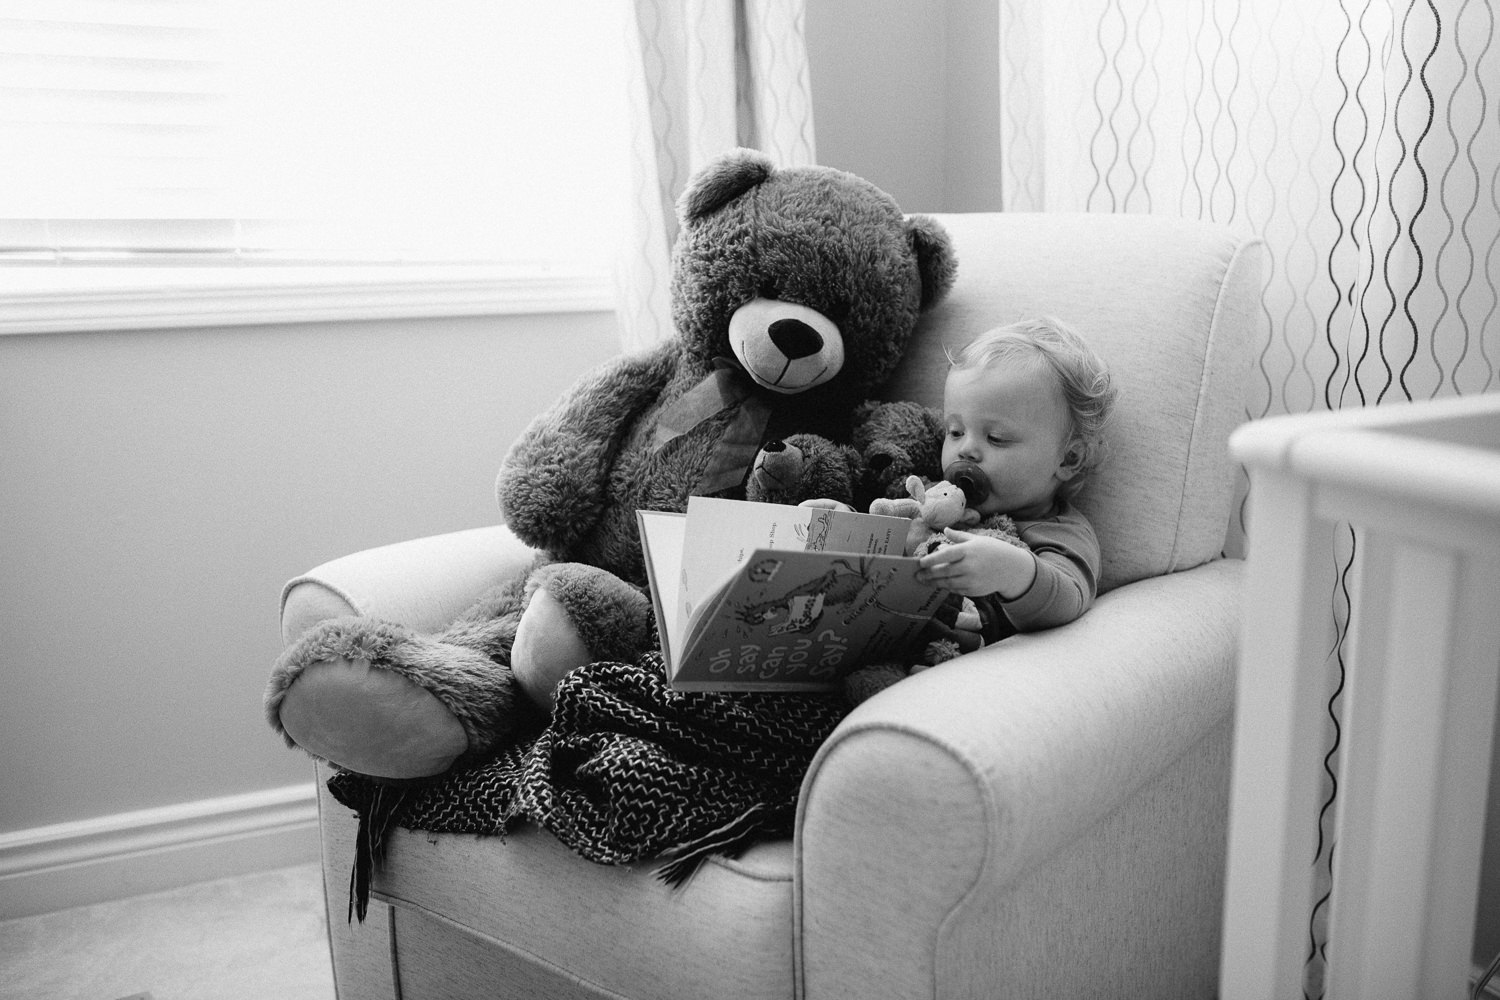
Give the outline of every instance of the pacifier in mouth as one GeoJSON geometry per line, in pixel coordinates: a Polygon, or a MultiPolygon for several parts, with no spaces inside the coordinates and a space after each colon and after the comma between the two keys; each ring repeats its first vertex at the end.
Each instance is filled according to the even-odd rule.
{"type": "Polygon", "coordinates": [[[958,461],[944,469],[944,479],[960,488],[965,495],[966,505],[971,508],[977,508],[991,495],[992,487],[984,471],[975,463],[964,461],[958,461]]]}

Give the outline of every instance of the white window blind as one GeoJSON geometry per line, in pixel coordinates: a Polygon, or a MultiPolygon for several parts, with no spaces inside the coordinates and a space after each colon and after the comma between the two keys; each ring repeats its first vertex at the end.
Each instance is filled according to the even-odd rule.
{"type": "Polygon", "coordinates": [[[551,0],[537,4],[494,0],[8,0],[0,6],[0,261],[126,262],[493,261],[522,264],[605,264],[620,230],[625,170],[621,7],[587,0],[551,0]]]}

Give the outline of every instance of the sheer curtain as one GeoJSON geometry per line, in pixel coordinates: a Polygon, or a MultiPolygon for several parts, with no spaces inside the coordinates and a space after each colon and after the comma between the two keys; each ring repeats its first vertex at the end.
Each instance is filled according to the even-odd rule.
{"type": "MultiPolygon", "coordinates": [[[[1348,0],[1337,3],[1233,0],[1067,0],[1053,3],[1000,0],[1003,182],[1007,210],[1161,213],[1209,219],[1264,236],[1270,250],[1260,348],[1245,413],[1249,417],[1493,391],[1500,387],[1500,299],[1495,282],[1500,259],[1500,52],[1494,12],[1484,0],[1348,0]]],[[[1359,540],[1345,527],[1327,574],[1336,641],[1328,662],[1329,733],[1328,796],[1334,796],[1349,591],[1345,585],[1359,540]]],[[[1309,918],[1308,993],[1321,996],[1325,900],[1309,918]]],[[[1327,809],[1317,866],[1326,891],[1334,834],[1327,809]]]]}
{"type": "Polygon", "coordinates": [[[676,234],[675,202],[689,176],[714,155],[737,146],[758,148],[784,167],[815,162],[810,86],[804,35],[804,0],[740,0],[706,3],[695,0],[633,0],[633,17],[627,18],[627,97],[630,108],[631,197],[625,244],[617,271],[619,311],[624,346],[629,350],[654,343],[670,334],[669,251],[676,234]]]}

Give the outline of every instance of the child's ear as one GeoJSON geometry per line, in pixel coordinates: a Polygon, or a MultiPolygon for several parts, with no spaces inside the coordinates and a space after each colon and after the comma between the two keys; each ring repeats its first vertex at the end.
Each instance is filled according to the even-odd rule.
{"type": "Polygon", "coordinates": [[[1082,443],[1076,441],[1069,444],[1059,465],[1057,475],[1061,481],[1066,482],[1078,475],[1081,470],[1085,460],[1086,450],[1082,443]]]}

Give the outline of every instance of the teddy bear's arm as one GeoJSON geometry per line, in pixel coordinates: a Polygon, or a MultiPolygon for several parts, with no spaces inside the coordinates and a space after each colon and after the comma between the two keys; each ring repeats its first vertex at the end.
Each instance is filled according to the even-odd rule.
{"type": "Polygon", "coordinates": [[[592,528],[605,501],[608,477],[620,445],[641,412],[655,402],[673,373],[680,350],[676,342],[667,342],[648,352],[616,358],[582,378],[550,408],[535,418],[508,452],[497,477],[496,492],[501,512],[512,531],[529,545],[556,553],[569,552],[592,528]]]}

